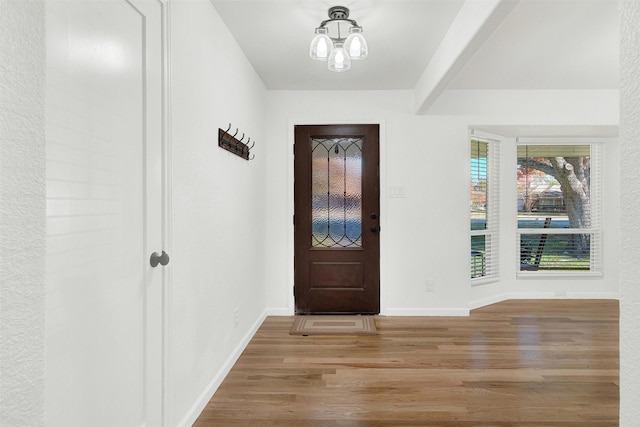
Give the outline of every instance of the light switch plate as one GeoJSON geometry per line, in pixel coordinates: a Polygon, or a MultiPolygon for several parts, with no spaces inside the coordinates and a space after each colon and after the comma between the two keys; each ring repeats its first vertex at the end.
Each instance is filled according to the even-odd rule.
{"type": "Polygon", "coordinates": [[[393,187],[388,187],[388,197],[391,198],[405,198],[406,194],[406,187],[402,186],[397,186],[393,187]]]}

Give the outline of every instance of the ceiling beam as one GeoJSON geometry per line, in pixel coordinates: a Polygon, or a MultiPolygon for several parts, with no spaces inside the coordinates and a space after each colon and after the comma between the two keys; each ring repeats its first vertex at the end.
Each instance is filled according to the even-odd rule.
{"type": "Polygon", "coordinates": [[[414,92],[416,114],[425,114],[460,70],[491,35],[498,26],[515,7],[520,0],[466,0],[451,25],[415,87],[414,92]]]}

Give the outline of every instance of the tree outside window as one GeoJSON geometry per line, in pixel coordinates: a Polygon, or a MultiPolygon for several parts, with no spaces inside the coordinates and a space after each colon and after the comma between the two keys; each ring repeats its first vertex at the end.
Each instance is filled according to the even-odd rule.
{"type": "Polygon", "coordinates": [[[591,145],[519,145],[517,152],[518,226],[520,237],[520,271],[588,271],[592,270],[592,240],[594,232],[592,228],[592,160],[591,145]]]}

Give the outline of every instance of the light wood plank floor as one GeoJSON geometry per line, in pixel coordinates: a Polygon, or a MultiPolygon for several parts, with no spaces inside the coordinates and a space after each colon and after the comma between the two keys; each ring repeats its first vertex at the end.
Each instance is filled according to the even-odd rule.
{"type": "Polygon", "coordinates": [[[378,336],[342,337],[289,336],[292,317],[268,317],[197,421],[194,426],[556,426],[618,426],[619,397],[618,302],[609,300],[512,300],[474,310],[470,317],[376,317],[378,336]]]}

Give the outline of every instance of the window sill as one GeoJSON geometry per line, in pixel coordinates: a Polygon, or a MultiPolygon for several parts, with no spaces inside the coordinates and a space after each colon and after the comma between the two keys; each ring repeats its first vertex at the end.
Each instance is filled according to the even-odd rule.
{"type": "Polygon", "coordinates": [[[599,278],[603,277],[603,272],[565,272],[557,271],[553,272],[549,271],[532,271],[528,272],[524,271],[520,271],[516,273],[516,279],[561,279],[584,278],[599,278]]]}
{"type": "Polygon", "coordinates": [[[501,281],[500,280],[500,278],[495,276],[490,276],[492,277],[484,277],[472,278],[471,281],[471,286],[478,286],[501,281]]]}

